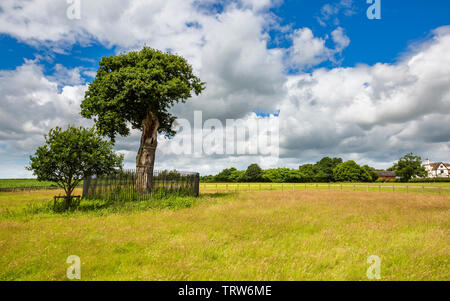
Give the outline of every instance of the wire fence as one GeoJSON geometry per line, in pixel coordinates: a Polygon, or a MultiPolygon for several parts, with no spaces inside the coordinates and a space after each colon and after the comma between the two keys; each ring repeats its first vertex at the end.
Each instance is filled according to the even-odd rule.
{"type": "Polygon", "coordinates": [[[392,192],[415,193],[428,193],[445,194],[450,195],[450,187],[436,187],[421,185],[377,185],[345,184],[306,184],[272,183],[268,184],[246,183],[239,184],[235,183],[229,184],[224,183],[210,184],[201,183],[200,187],[203,191],[230,192],[247,192],[265,190],[298,191],[296,190],[323,190],[346,191],[382,192],[392,192]]]}
{"type": "Polygon", "coordinates": [[[90,199],[124,200],[129,201],[135,201],[148,200],[156,196],[172,195],[195,196],[199,196],[199,173],[174,171],[153,171],[153,178],[146,176],[137,176],[135,170],[126,170],[115,174],[89,177],[84,179],[83,186],[83,198],[90,199]],[[146,189],[142,189],[143,185],[143,180],[151,179],[149,185],[145,185],[146,189]]]}

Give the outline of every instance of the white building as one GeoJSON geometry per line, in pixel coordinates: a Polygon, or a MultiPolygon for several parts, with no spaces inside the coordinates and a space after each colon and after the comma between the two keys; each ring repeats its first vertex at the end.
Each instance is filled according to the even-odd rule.
{"type": "Polygon", "coordinates": [[[428,178],[445,177],[449,177],[450,175],[450,165],[449,163],[439,162],[431,163],[428,159],[424,161],[423,166],[426,170],[428,174],[428,178]]]}

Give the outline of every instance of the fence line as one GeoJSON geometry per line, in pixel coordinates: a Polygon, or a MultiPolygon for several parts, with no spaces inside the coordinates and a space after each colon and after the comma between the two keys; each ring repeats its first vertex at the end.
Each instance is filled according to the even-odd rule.
{"type": "Polygon", "coordinates": [[[83,186],[83,198],[90,199],[128,200],[148,200],[156,195],[171,194],[176,193],[180,195],[184,195],[199,196],[199,173],[174,171],[153,171],[153,178],[146,174],[137,175],[135,170],[127,170],[116,174],[90,177],[84,179],[83,186]]]}
{"type": "Polygon", "coordinates": [[[385,192],[386,190],[394,192],[402,192],[398,190],[404,189],[406,193],[409,193],[418,190],[424,194],[427,189],[436,190],[440,194],[450,192],[450,187],[437,187],[413,185],[397,186],[399,185],[361,185],[351,184],[353,185],[345,184],[334,185],[328,184],[292,184],[281,183],[261,184],[200,184],[200,187],[205,189],[210,188],[214,188],[218,192],[220,187],[226,187],[225,191],[243,191],[241,192],[260,190],[273,190],[274,187],[281,187],[281,191],[295,191],[297,187],[303,190],[307,190],[309,186],[313,189],[319,189],[319,187],[326,187],[329,191],[332,188],[338,188],[333,190],[339,190],[342,191],[346,188],[350,187],[354,191],[361,191],[361,189],[367,192],[374,191],[374,189],[379,192],[385,192]],[[251,187],[258,187],[258,189],[251,189],[251,187]],[[230,187],[234,187],[234,189],[229,189],[230,187]],[[242,187],[245,189],[238,189],[242,187]]]}

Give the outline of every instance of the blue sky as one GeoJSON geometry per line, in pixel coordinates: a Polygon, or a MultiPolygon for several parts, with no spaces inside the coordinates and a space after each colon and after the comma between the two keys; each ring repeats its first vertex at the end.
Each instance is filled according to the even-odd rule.
{"type": "MultiPolygon", "coordinates": [[[[382,1],[382,20],[369,20],[366,16],[366,11],[370,5],[363,0],[354,2],[352,8],[353,14],[349,16],[344,15],[344,7],[336,14],[332,16],[326,26],[321,26],[317,19],[321,17],[321,9],[326,4],[339,5],[339,1],[317,0],[319,1],[286,0],[273,7],[270,11],[280,19],[280,25],[295,28],[307,27],[312,29],[316,36],[326,36],[334,25],[333,19],[339,19],[339,26],[345,28],[346,33],[351,39],[351,44],[345,51],[339,66],[354,66],[359,63],[372,65],[378,62],[394,63],[412,45],[429,37],[431,30],[445,24],[449,23],[450,2],[445,0],[417,1],[382,1]]],[[[55,64],[61,64],[68,68],[83,67],[91,69],[96,68],[101,57],[115,54],[119,50],[114,46],[106,47],[98,41],[91,41],[87,46],[76,43],[64,49],[64,53],[55,52],[43,45],[32,46],[8,34],[0,34],[0,57],[0,69],[14,69],[23,63],[24,59],[34,59],[37,55],[47,58],[43,62],[46,74],[51,74],[55,64]]],[[[271,38],[268,47],[289,47],[292,43],[282,32],[273,29],[269,31],[271,38]]],[[[326,62],[320,66],[331,68],[335,65],[326,62]]],[[[215,5],[215,9],[222,10],[221,5],[215,5]]],[[[91,80],[86,75],[85,80],[91,80]]]]}
{"type": "MultiPolygon", "coordinates": [[[[0,177],[31,176],[24,168],[28,157],[43,140],[42,136],[51,127],[70,123],[92,125],[79,116],[79,107],[88,83],[92,80],[101,57],[138,49],[145,45],[164,50],[170,50],[187,58],[209,87],[202,95],[194,98],[183,107],[175,107],[173,112],[182,118],[191,119],[195,110],[202,110],[204,118],[230,119],[250,119],[253,113],[267,118],[271,113],[280,120],[281,138],[279,166],[295,167],[302,163],[314,162],[324,155],[334,155],[382,168],[387,167],[403,153],[411,151],[434,160],[449,160],[450,139],[445,129],[450,125],[450,109],[446,68],[449,49],[450,2],[443,0],[415,1],[381,1],[381,20],[369,20],[365,14],[370,5],[364,0],[322,0],[318,1],[268,0],[204,1],[200,0],[104,1],[80,1],[81,17],[75,20],[68,18],[66,1],[32,1],[8,0],[0,4],[0,158],[4,165],[0,169],[0,177]],[[440,120],[439,126],[432,120],[440,120]]],[[[244,168],[254,161],[264,164],[264,158],[233,157],[221,156],[205,157],[201,165],[192,156],[180,159],[165,150],[163,142],[157,163],[160,168],[199,169],[203,174],[212,173],[226,167],[232,159],[237,168],[244,168]]],[[[132,167],[139,139],[139,132],[118,141],[116,149],[126,155],[128,167],[132,167]]]]}
{"type": "MultiPolygon", "coordinates": [[[[412,43],[419,41],[428,37],[431,30],[450,22],[450,2],[445,0],[417,1],[405,1],[385,0],[381,1],[381,20],[368,20],[366,12],[370,5],[364,0],[354,2],[354,14],[350,16],[345,16],[342,10],[337,14],[333,16],[339,18],[339,25],[344,28],[352,42],[345,52],[342,66],[353,66],[358,63],[373,64],[379,62],[394,62],[401,53],[405,52],[412,43]]],[[[316,18],[321,16],[320,12],[322,7],[327,4],[336,5],[340,1],[318,1],[288,0],[273,11],[283,19],[282,24],[291,24],[295,27],[310,27],[316,35],[321,36],[326,35],[332,25],[322,26],[318,23],[316,18]]]]}

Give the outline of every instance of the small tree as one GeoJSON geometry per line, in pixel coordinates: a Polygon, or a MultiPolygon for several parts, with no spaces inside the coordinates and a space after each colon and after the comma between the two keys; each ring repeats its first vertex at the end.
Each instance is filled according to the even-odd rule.
{"type": "Polygon", "coordinates": [[[192,68],[185,59],[179,56],[145,47],[140,52],[136,51],[109,57],[103,57],[94,80],[90,85],[81,106],[81,115],[86,118],[94,119],[101,134],[108,136],[114,141],[116,135],[126,136],[130,134],[129,124],[142,132],[140,144],[136,159],[136,178],[140,190],[151,190],[157,142],[157,133],[164,133],[168,138],[176,134],[172,128],[173,123],[176,118],[169,111],[174,104],[179,102],[183,103],[192,96],[192,93],[199,94],[204,90],[204,83],[193,74],[192,68]]]}
{"type": "Polygon", "coordinates": [[[68,126],[64,131],[59,127],[50,130],[47,136],[45,134],[45,144],[37,149],[35,155],[30,157],[30,165],[26,168],[34,173],[39,181],[54,181],[59,187],[63,188],[66,194],[66,208],[71,207],[71,196],[74,190],[83,179],[88,176],[110,173],[122,167],[123,156],[114,153],[112,142],[102,140],[101,136],[93,129],[88,129],[81,127],[68,126]]]}
{"type": "Polygon", "coordinates": [[[423,177],[427,175],[427,173],[424,167],[422,167],[422,161],[420,156],[416,156],[412,153],[408,153],[399,159],[399,160],[391,169],[395,171],[395,175],[400,177],[402,181],[408,181],[412,178],[416,176],[423,177]]]}
{"type": "Polygon", "coordinates": [[[244,180],[248,182],[257,182],[262,180],[262,169],[256,164],[251,164],[247,169],[244,175],[244,180]]]}

